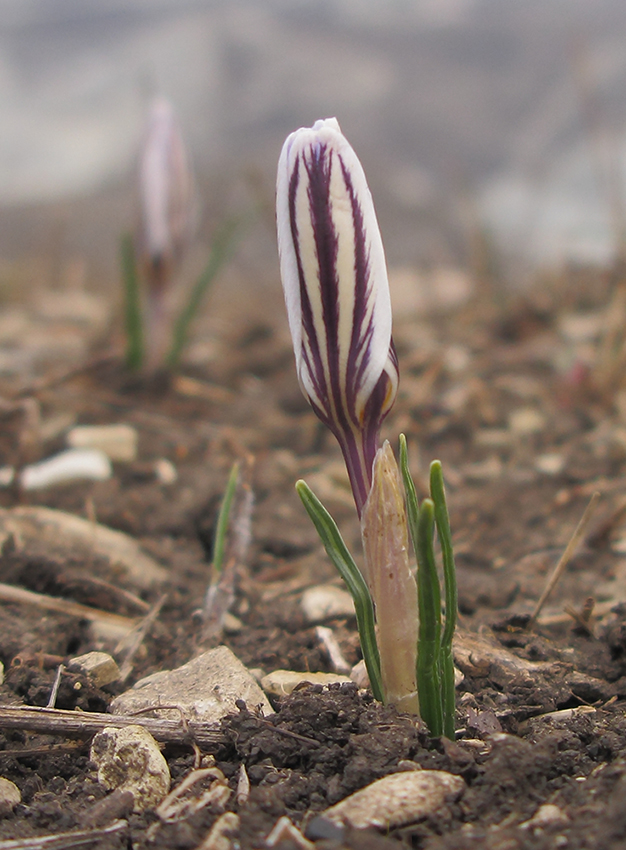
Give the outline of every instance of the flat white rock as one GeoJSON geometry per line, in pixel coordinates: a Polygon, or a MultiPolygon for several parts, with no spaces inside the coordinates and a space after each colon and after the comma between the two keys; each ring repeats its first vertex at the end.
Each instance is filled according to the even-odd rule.
{"type": "Polygon", "coordinates": [[[392,774],[376,781],[323,812],[322,817],[340,826],[348,825],[358,829],[370,827],[390,829],[418,821],[432,813],[446,803],[458,799],[465,789],[465,783],[462,778],[446,772],[434,770],[418,770],[392,774]]]}
{"type": "Polygon", "coordinates": [[[26,490],[42,489],[59,484],[77,480],[105,480],[111,477],[112,473],[111,463],[108,457],[104,452],[94,449],[69,449],[38,463],[29,465],[24,468],[20,476],[20,484],[26,490]]]}
{"type": "Polygon", "coordinates": [[[333,585],[320,585],[306,589],[302,597],[301,606],[306,618],[309,623],[317,623],[335,617],[355,617],[355,612],[353,600],[349,592],[333,585]]]}
{"type": "Polygon", "coordinates": [[[138,681],[133,687],[116,698],[110,707],[114,714],[129,714],[147,708],[157,709],[160,705],[178,707],[157,711],[160,719],[180,719],[180,708],[188,719],[204,722],[216,722],[228,714],[237,712],[236,701],[242,699],[251,710],[259,705],[263,714],[272,714],[273,710],[258,683],[237,657],[226,646],[220,646],[206,652],[175,670],[158,672],[138,681]]]}
{"type": "Polygon", "coordinates": [[[95,449],[104,452],[112,461],[125,462],[132,462],[137,458],[138,432],[134,427],[124,423],[105,425],[83,425],[74,427],[67,433],[66,440],[68,446],[72,448],[89,449],[95,449]]]}
{"type": "Polygon", "coordinates": [[[157,807],[169,792],[170,784],[170,775],[168,766],[156,741],[146,729],[136,724],[121,729],[106,727],[96,735],[92,743],[90,757],[97,767],[99,783],[110,790],[131,791],[134,801],[134,811],[140,812],[157,807]]]}
{"type": "Polygon", "coordinates": [[[277,696],[284,696],[290,694],[296,686],[304,682],[326,685],[336,683],[348,683],[352,681],[350,677],[335,673],[325,673],[319,672],[315,673],[284,670],[276,670],[262,678],[261,685],[265,692],[277,696]]]}

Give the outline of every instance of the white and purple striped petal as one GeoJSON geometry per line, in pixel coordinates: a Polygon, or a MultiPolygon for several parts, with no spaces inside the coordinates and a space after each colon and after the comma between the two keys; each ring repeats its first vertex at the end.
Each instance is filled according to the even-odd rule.
{"type": "Polygon", "coordinates": [[[163,266],[170,266],[178,260],[191,233],[194,215],[194,187],[185,147],[177,120],[171,102],[159,96],[151,103],[139,164],[139,210],[140,214],[139,251],[145,265],[158,269],[163,266]]]}
{"type": "Polygon", "coordinates": [[[398,377],[397,362],[391,336],[392,316],[384,251],[373,203],[362,166],[333,117],[292,133],[286,141],[279,162],[277,184],[277,221],[281,273],[300,384],[318,416],[336,434],[345,457],[359,514],[367,497],[371,483],[371,467],[377,448],[380,425],[395,399],[398,377]]]}

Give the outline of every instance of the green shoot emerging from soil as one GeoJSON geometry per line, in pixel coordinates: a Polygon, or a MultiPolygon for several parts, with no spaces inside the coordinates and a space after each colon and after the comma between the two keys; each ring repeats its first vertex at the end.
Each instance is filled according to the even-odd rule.
{"type": "Polygon", "coordinates": [[[363,654],[374,696],[407,711],[421,714],[433,735],[454,738],[454,677],[452,641],[456,623],[457,599],[451,537],[440,462],[432,462],[430,476],[430,497],[419,503],[409,471],[405,437],[400,436],[400,470],[389,443],[379,444],[380,428],[395,399],[398,381],[398,363],[391,335],[392,316],[384,252],[372,200],[361,164],[333,118],[295,132],[286,140],[277,169],[277,221],[281,274],[300,385],[318,417],[330,428],[341,446],[361,523],[364,563],[361,572],[346,547],[335,522],[303,480],[295,486],[330,558],[352,593],[363,654]],[[433,544],[436,527],[442,553],[445,618],[442,626],[442,595],[433,544]],[[417,569],[411,568],[408,555],[409,531],[417,561],[417,569]]]}

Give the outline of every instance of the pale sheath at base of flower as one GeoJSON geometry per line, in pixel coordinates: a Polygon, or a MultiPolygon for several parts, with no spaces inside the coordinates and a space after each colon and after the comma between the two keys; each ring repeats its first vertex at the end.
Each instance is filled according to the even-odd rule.
{"type": "Polygon", "coordinates": [[[386,701],[396,704],[400,710],[419,714],[419,702],[416,689],[416,668],[418,633],[418,604],[415,571],[409,566],[407,521],[399,469],[389,442],[385,441],[383,447],[377,451],[373,469],[373,483],[361,517],[362,537],[365,560],[364,576],[375,606],[381,675],[386,701]]]}
{"type": "Polygon", "coordinates": [[[392,316],[384,251],[372,200],[362,166],[333,117],[292,133],[285,142],[279,162],[277,182],[277,221],[281,274],[299,381],[317,416],[335,433],[344,456],[359,516],[368,496],[381,423],[395,401],[398,379],[397,360],[391,337],[392,316]]]}

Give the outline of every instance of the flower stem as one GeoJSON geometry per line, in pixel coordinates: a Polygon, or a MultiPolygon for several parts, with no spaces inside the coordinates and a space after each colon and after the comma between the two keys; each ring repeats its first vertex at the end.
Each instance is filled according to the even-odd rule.
{"type": "Polygon", "coordinates": [[[134,247],[132,236],[127,233],[121,238],[120,253],[123,285],[124,289],[124,313],[126,336],[126,365],[132,370],[138,370],[142,364],[143,356],[143,335],[140,300],[138,279],[134,247]]]}

